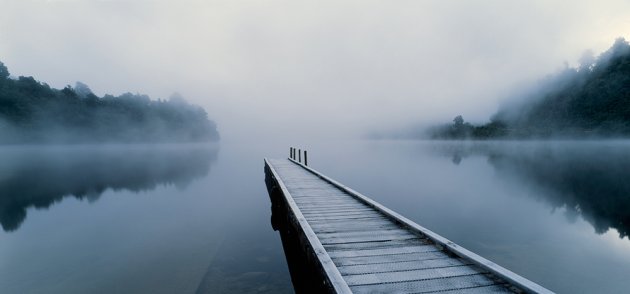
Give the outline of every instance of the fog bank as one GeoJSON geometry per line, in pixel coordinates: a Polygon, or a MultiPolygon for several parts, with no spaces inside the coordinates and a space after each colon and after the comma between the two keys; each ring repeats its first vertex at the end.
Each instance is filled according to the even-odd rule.
{"type": "Polygon", "coordinates": [[[375,129],[385,129],[417,123],[442,122],[460,113],[473,122],[481,122],[495,112],[501,100],[516,88],[562,66],[564,61],[575,64],[586,48],[601,53],[617,37],[630,37],[630,3],[626,1],[532,1],[516,3],[495,0],[446,3],[442,1],[300,1],[140,1],[34,0],[20,1],[0,0],[0,57],[15,75],[33,75],[57,88],[83,80],[96,94],[145,93],[152,97],[166,97],[177,91],[194,103],[203,106],[220,127],[225,140],[276,138],[335,138],[360,135],[375,129]]]}

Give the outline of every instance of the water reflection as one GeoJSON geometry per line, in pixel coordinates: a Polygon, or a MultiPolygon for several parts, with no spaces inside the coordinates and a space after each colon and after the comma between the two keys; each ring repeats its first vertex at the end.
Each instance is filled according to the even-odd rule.
{"type": "Polygon", "coordinates": [[[28,208],[33,207],[37,209],[47,208],[66,197],[73,197],[90,201],[95,201],[108,189],[138,192],[152,190],[161,185],[173,185],[180,189],[185,188],[191,181],[208,175],[211,163],[216,161],[218,150],[215,146],[202,145],[166,146],[110,146],[106,147],[86,146],[62,147],[7,147],[0,149],[0,223],[5,232],[17,230],[26,218],[28,208]]]}
{"type": "Polygon", "coordinates": [[[579,215],[591,224],[600,235],[612,228],[618,231],[620,239],[626,237],[630,234],[630,184],[627,174],[630,169],[630,144],[626,142],[559,142],[551,143],[533,142],[525,143],[506,142],[502,143],[480,143],[476,144],[464,143],[457,145],[441,145],[433,150],[451,158],[453,164],[458,164],[468,156],[485,156],[490,164],[501,178],[514,180],[535,188],[537,192],[533,196],[552,206],[553,209],[564,209],[569,221],[575,221],[579,215]]]}

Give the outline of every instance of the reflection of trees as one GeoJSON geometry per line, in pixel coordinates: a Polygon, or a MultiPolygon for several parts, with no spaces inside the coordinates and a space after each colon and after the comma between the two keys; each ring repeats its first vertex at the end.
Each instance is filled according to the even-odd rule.
{"type": "Polygon", "coordinates": [[[26,217],[26,211],[28,207],[46,208],[68,196],[95,201],[107,189],[132,191],[137,192],[155,189],[159,185],[174,185],[179,188],[184,188],[192,181],[208,174],[211,162],[216,161],[217,149],[213,147],[198,145],[194,146],[172,146],[150,147],[146,146],[106,147],[45,147],[22,150],[15,148],[6,148],[0,152],[0,223],[5,231],[17,230],[26,217]]]}
{"type": "Polygon", "coordinates": [[[630,147],[624,143],[597,144],[592,142],[580,143],[547,143],[518,145],[514,143],[508,144],[483,144],[479,146],[460,146],[447,149],[450,157],[457,158],[469,155],[485,155],[492,166],[503,176],[510,176],[540,188],[542,192],[536,196],[548,203],[554,208],[565,208],[569,215],[579,215],[593,225],[597,233],[604,233],[611,228],[617,229],[621,238],[630,235],[630,181],[627,176],[630,169],[630,147]]]}

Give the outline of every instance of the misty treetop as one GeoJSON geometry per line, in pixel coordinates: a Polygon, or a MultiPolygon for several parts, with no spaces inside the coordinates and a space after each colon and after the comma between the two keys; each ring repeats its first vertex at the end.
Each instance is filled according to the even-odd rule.
{"type": "Polygon", "coordinates": [[[8,69],[0,61],[0,143],[44,143],[48,142],[67,143],[108,142],[186,142],[217,141],[219,137],[215,123],[208,119],[205,109],[188,103],[176,93],[167,100],[151,100],[148,96],[128,93],[117,96],[107,95],[100,97],[95,96],[86,84],[78,82],[74,88],[69,86],[59,90],[37,81],[32,77],[10,78],[8,69]]]}
{"type": "Polygon", "coordinates": [[[428,131],[432,138],[445,139],[474,138],[480,139],[491,138],[548,138],[553,136],[570,137],[630,137],[630,45],[624,38],[618,38],[612,47],[596,58],[589,51],[580,59],[580,65],[576,68],[567,67],[559,73],[542,80],[538,86],[524,97],[519,97],[519,101],[503,107],[492,117],[490,123],[478,126],[465,123],[461,116],[457,117],[452,124],[432,128],[428,131]]]}

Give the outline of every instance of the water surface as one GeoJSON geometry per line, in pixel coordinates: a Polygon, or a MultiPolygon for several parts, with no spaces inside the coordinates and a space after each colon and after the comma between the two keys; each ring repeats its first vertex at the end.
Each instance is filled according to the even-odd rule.
{"type": "Polygon", "coordinates": [[[630,141],[565,141],[557,142],[378,142],[356,146],[340,146],[344,150],[335,157],[331,154],[312,159],[313,165],[326,173],[430,229],[475,252],[540,284],[560,293],[625,293],[630,285],[627,278],[630,271],[630,242],[627,236],[630,228],[630,184],[627,175],[630,170],[630,141]]]}
{"type": "MultiPolygon", "coordinates": [[[[287,157],[288,144],[271,144],[78,146],[35,147],[13,146],[0,148],[0,293],[291,293],[292,287],[279,237],[270,224],[270,205],[264,182],[262,157],[287,157]]],[[[495,262],[560,293],[624,293],[630,285],[626,277],[630,270],[630,183],[625,175],[630,169],[630,141],[585,142],[420,142],[338,141],[307,143],[310,165],[430,229],[495,262]]]]}
{"type": "Polygon", "coordinates": [[[0,293],[291,293],[292,289],[279,239],[270,228],[268,202],[261,174],[260,157],[248,158],[247,153],[211,145],[165,145],[161,146],[136,146],[6,147],[0,150],[0,203],[0,293]]]}

